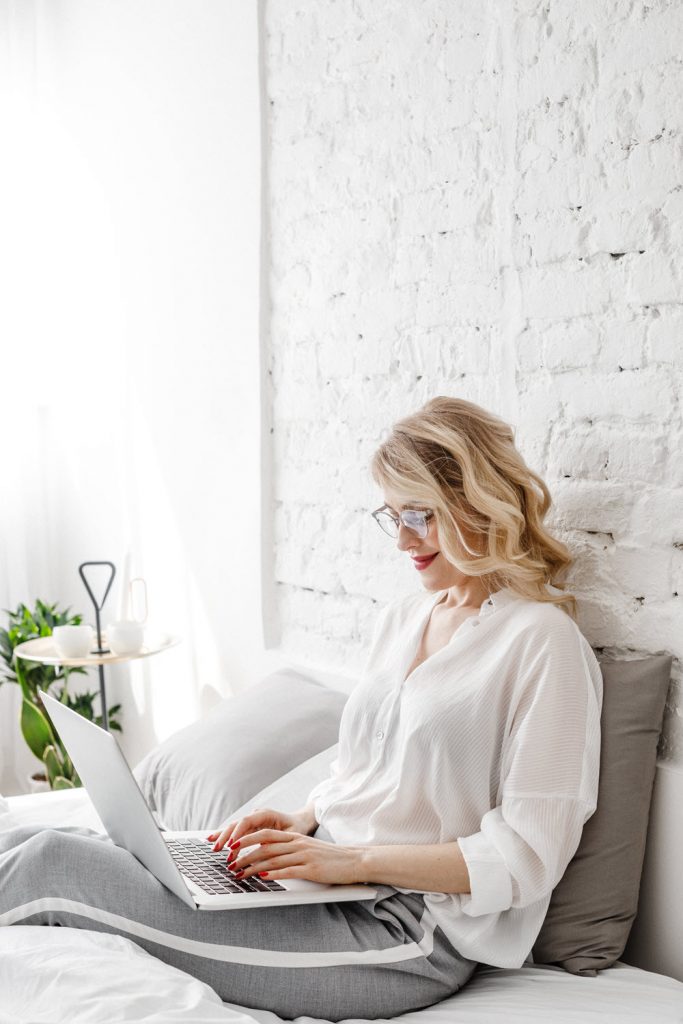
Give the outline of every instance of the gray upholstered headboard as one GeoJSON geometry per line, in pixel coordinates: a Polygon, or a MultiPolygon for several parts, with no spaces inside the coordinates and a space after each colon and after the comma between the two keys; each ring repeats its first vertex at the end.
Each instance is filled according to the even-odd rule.
{"type": "MultiPolygon", "coordinates": [[[[621,961],[651,971],[668,975],[683,982],[683,880],[680,866],[683,862],[683,768],[660,763],[656,772],[637,916],[621,961]]],[[[283,657],[283,664],[313,676],[333,688],[350,693],[356,682],[355,677],[283,657]]]]}

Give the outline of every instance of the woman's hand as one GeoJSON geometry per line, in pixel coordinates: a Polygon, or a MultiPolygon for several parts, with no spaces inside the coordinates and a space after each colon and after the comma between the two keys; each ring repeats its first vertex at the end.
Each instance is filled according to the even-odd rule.
{"type": "Polygon", "coordinates": [[[230,845],[241,840],[243,836],[258,829],[267,828],[300,833],[308,832],[305,812],[295,812],[290,814],[268,808],[257,808],[248,815],[243,818],[230,822],[221,830],[213,832],[207,836],[207,841],[215,841],[214,851],[221,851],[225,845],[230,845]]]}
{"type": "Polygon", "coordinates": [[[333,884],[348,884],[360,881],[360,851],[354,847],[341,846],[298,833],[270,828],[262,828],[246,834],[238,841],[233,843],[228,864],[233,872],[244,872],[238,876],[244,879],[257,874],[273,879],[298,878],[333,884]],[[247,851],[252,845],[256,848],[247,851]]]}

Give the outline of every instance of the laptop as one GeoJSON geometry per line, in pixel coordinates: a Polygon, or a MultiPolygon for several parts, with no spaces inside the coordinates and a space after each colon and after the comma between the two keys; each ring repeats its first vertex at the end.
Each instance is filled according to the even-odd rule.
{"type": "MultiPolygon", "coordinates": [[[[44,705],[111,839],[119,846],[128,850],[163,884],[191,908],[199,910],[224,910],[267,906],[372,899],[378,891],[365,884],[330,884],[301,879],[264,879],[253,877],[237,880],[226,864],[227,851],[213,852],[213,844],[205,836],[216,829],[216,822],[199,831],[166,831],[159,828],[116,740],[111,733],[89,721],[43,691],[39,690],[44,705]]],[[[257,849],[256,845],[244,849],[257,849]]]]}

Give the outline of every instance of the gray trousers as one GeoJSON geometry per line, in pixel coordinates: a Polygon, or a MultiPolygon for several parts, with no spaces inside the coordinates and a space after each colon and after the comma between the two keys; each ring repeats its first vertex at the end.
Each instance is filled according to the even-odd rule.
{"type": "Polygon", "coordinates": [[[0,925],[59,925],[124,935],[158,958],[210,985],[223,1000],[250,1008],[271,1010],[287,1021],[302,1015],[334,1021],[355,1017],[363,1019],[387,1018],[429,1006],[455,993],[467,983],[478,964],[459,955],[439,930],[421,924],[425,904],[420,893],[401,894],[389,886],[376,886],[378,894],[373,900],[269,907],[231,911],[193,911],[160,883],[130,852],[115,845],[107,836],[82,827],[46,828],[24,826],[0,832],[0,925]]]}

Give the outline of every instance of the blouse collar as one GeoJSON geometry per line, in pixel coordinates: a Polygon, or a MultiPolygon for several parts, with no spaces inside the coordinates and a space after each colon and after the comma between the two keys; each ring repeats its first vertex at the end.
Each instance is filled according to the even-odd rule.
{"type": "MultiPolygon", "coordinates": [[[[517,601],[524,599],[507,585],[495,592],[491,593],[487,599],[485,599],[480,608],[479,617],[484,617],[509,605],[517,601]]],[[[447,589],[441,589],[431,603],[431,608],[438,604],[447,593],[447,589]]],[[[564,592],[547,582],[546,587],[549,594],[560,594],[564,592]]]]}
{"type": "MultiPolygon", "coordinates": [[[[518,595],[508,587],[504,587],[490,595],[481,605],[479,615],[484,616],[502,608],[508,604],[518,599],[518,595]]],[[[446,589],[439,591],[431,607],[433,607],[440,602],[444,595],[448,592],[446,589]]]]}

